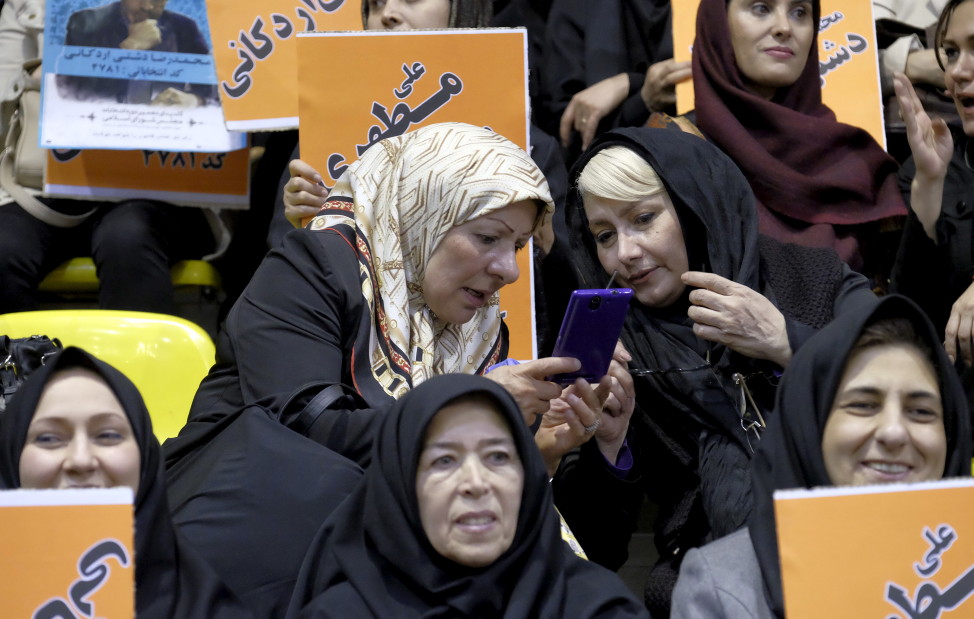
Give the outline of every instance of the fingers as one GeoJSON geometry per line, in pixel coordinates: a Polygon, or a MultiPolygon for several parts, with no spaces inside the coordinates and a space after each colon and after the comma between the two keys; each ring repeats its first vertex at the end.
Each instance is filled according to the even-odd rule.
{"type": "Polygon", "coordinates": [[[297,177],[303,178],[309,182],[316,185],[322,182],[322,176],[310,164],[300,159],[293,159],[288,163],[288,168],[292,178],[297,177]]]}
{"type": "Polygon", "coordinates": [[[289,163],[288,167],[291,177],[285,185],[283,199],[285,206],[285,216],[295,227],[299,226],[302,218],[315,215],[327,199],[328,190],[322,184],[322,179],[319,173],[311,166],[302,160],[296,158],[289,163]]]}
{"type": "Polygon", "coordinates": [[[632,360],[632,356],[625,347],[620,339],[616,344],[613,354],[613,359],[618,362],[624,365],[628,364],[632,360]]]}
{"type": "Polygon", "coordinates": [[[575,122],[575,115],[576,99],[573,97],[566,108],[561,118],[559,126],[559,135],[562,146],[567,148],[575,122]]]}
{"type": "Polygon", "coordinates": [[[945,336],[944,347],[951,361],[955,362],[957,358],[957,348],[956,343],[960,319],[960,313],[954,308],[951,313],[945,331],[945,336]]]}
{"type": "MultiPolygon", "coordinates": [[[[575,393],[570,393],[566,399],[577,421],[581,427],[573,427],[573,430],[581,429],[586,434],[593,434],[600,421],[603,397],[599,397],[591,387],[582,378],[575,382],[575,393]],[[586,433],[585,428],[591,429],[586,433]]],[[[570,416],[568,420],[569,426],[573,426],[570,416]]]]}
{"type": "Polygon", "coordinates": [[[581,362],[577,359],[570,357],[548,357],[532,361],[526,362],[521,364],[516,367],[532,377],[536,379],[541,380],[548,376],[576,371],[581,368],[581,362]]]}
{"type": "Polygon", "coordinates": [[[593,140],[601,117],[600,115],[593,114],[583,118],[581,122],[582,126],[580,131],[582,142],[581,146],[583,150],[587,149],[593,140]]]}
{"type": "Polygon", "coordinates": [[[972,354],[972,343],[971,338],[974,331],[974,321],[971,314],[965,313],[960,315],[960,319],[958,323],[956,338],[961,359],[968,365],[971,365],[973,357],[972,354]]]}
{"type": "Polygon", "coordinates": [[[681,275],[681,279],[686,285],[698,288],[706,289],[722,295],[729,295],[740,291],[740,289],[745,287],[719,275],[711,273],[696,271],[687,271],[681,275]]]}

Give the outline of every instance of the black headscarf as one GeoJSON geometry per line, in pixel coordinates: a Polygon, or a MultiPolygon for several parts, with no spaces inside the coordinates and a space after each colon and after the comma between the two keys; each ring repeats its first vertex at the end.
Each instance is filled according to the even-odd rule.
{"type": "Polygon", "coordinates": [[[366,615],[381,617],[535,617],[648,616],[615,574],[575,556],[562,539],[544,464],[513,398],[495,382],[479,376],[455,374],[431,378],[401,398],[383,422],[373,446],[373,461],[361,484],[325,523],[304,564],[288,616],[304,617],[366,615]],[[461,566],[439,555],[429,542],[421,524],[415,478],[427,428],[436,414],[450,401],[470,393],[488,396],[509,426],[524,469],[524,486],[516,533],[511,547],[489,566],[477,569],[461,566]]]}
{"type": "Polygon", "coordinates": [[[847,312],[806,342],[792,360],[779,387],[774,421],[769,427],[753,460],[752,472],[755,508],[748,528],[765,583],[765,595],[778,617],[785,617],[772,493],[779,489],[808,488],[832,485],[825,466],[821,443],[826,423],[851,350],[865,327],[885,318],[904,318],[910,321],[918,335],[935,352],[934,366],[941,392],[947,441],[947,454],[944,477],[969,476],[972,456],[970,419],[964,393],[956,374],[930,321],[915,304],[904,297],[893,295],[876,300],[871,307],[863,306],[859,312],[847,312]]]}
{"type": "Polygon", "coordinates": [[[0,485],[6,489],[20,488],[19,462],[30,424],[45,387],[58,372],[76,368],[83,368],[95,373],[106,383],[118,399],[130,422],[140,452],[140,482],[135,498],[135,591],[136,613],[140,619],[173,619],[191,617],[250,617],[249,613],[215,575],[212,569],[183,544],[171,521],[166,496],[165,479],[159,444],[153,433],[149,414],[136,386],[118,370],[78,348],[70,347],[60,352],[29,377],[15,394],[0,421],[0,485]]]}
{"type": "MultiPolygon", "coordinates": [[[[644,128],[616,129],[600,136],[573,167],[567,217],[578,266],[584,285],[603,288],[608,277],[599,261],[593,235],[589,231],[580,193],[575,186],[582,170],[595,154],[608,147],[623,146],[633,151],[656,171],[672,201],[683,231],[690,269],[711,272],[761,292],[758,234],[753,195],[747,182],[734,163],[716,147],[698,137],[681,132],[644,128]]],[[[686,313],[689,306],[687,293],[668,308],[650,308],[637,303],[632,304],[623,334],[623,342],[634,358],[629,366],[648,369],[702,369],[690,372],[669,372],[647,377],[657,395],[703,424],[737,440],[743,446],[746,442],[735,405],[718,382],[718,374],[728,376],[732,364],[745,372],[754,362],[718,344],[710,344],[696,337],[686,313]]]]}

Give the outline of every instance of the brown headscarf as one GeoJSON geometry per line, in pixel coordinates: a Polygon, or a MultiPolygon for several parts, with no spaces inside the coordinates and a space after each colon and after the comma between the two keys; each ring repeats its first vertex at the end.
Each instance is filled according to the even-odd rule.
{"type": "MultiPolygon", "coordinates": [[[[757,198],[760,231],[779,240],[813,246],[831,246],[853,267],[861,266],[859,230],[840,228],[907,214],[896,183],[897,164],[864,130],[836,121],[834,113],[821,102],[817,28],[812,40],[811,51],[803,72],[793,85],[779,89],[770,102],[749,91],[736,62],[728,25],[727,0],[701,0],[697,15],[697,27],[692,60],[697,124],[706,137],[727,153],[744,172],[757,198]]],[[[813,24],[820,23],[819,0],[813,0],[813,24]]]]}

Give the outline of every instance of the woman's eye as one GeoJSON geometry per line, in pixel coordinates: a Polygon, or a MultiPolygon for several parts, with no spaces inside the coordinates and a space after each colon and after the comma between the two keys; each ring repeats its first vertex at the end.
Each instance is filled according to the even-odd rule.
{"type": "Polygon", "coordinates": [[[478,235],[481,241],[485,245],[492,245],[498,241],[498,237],[494,236],[481,234],[482,235],[478,235]]]}
{"type": "Polygon", "coordinates": [[[873,412],[878,408],[878,404],[876,402],[868,401],[852,401],[845,404],[845,408],[850,410],[855,414],[867,414],[873,412]]]}
{"type": "Polygon", "coordinates": [[[760,15],[764,15],[769,13],[770,11],[769,7],[764,3],[759,2],[751,5],[751,11],[755,14],[760,15]]]}
{"type": "Polygon", "coordinates": [[[61,439],[58,435],[51,433],[41,433],[34,438],[32,442],[37,445],[44,447],[53,447],[62,443],[61,439]]]}
{"type": "Polygon", "coordinates": [[[958,55],[958,49],[951,47],[943,47],[943,54],[949,63],[950,62],[956,59],[958,55]]]}
{"type": "Polygon", "coordinates": [[[97,433],[96,439],[99,443],[104,444],[109,443],[114,444],[122,441],[124,438],[123,434],[114,430],[104,430],[97,433]]]}
{"type": "Polygon", "coordinates": [[[614,232],[610,231],[603,231],[595,234],[594,236],[595,240],[598,245],[605,245],[609,243],[614,237],[614,232]]]}
{"type": "Polygon", "coordinates": [[[792,12],[793,17],[798,19],[802,19],[809,15],[808,10],[804,7],[796,7],[792,12]]]}
{"type": "Polygon", "coordinates": [[[505,464],[511,461],[511,457],[510,454],[504,451],[497,451],[495,452],[491,452],[488,456],[489,462],[496,465],[501,464],[505,464]]]}
{"type": "Polygon", "coordinates": [[[450,466],[456,459],[451,455],[442,455],[432,460],[431,467],[436,468],[440,468],[450,466]]]}
{"type": "Polygon", "coordinates": [[[911,410],[910,414],[914,419],[925,422],[935,421],[940,418],[940,413],[932,409],[920,407],[911,410]]]}
{"type": "Polygon", "coordinates": [[[637,225],[645,225],[650,223],[654,220],[656,216],[656,212],[646,212],[648,213],[643,213],[634,218],[634,223],[637,225]]]}

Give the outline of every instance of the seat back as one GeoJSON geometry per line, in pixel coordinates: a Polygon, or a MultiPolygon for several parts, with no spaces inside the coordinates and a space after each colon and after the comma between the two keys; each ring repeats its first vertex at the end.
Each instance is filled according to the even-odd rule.
{"type": "Polygon", "coordinates": [[[140,312],[108,310],[50,310],[0,314],[0,334],[14,338],[40,334],[59,339],[66,346],[78,346],[114,366],[131,379],[141,392],[151,416],[155,435],[161,441],[176,435],[185,423],[192,400],[202,379],[207,373],[215,359],[215,347],[208,334],[192,322],[173,316],[140,312]]]}

